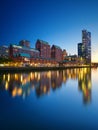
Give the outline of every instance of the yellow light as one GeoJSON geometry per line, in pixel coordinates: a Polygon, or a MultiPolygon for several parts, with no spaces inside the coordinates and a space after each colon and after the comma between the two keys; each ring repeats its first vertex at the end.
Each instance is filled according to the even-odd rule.
{"type": "Polygon", "coordinates": [[[57,77],[59,77],[59,71],[57,71],[57,77]]]}
{"type": "Polygon", "coordinates": [[[81,73],[80,78],[83,79],[83,73],[81,73]]]}
{"type": "Polygon", "coordinates": [[[50,80],[51,78],[51,71],[47,72],[47,76],[50,80]]]}
{"type": "Polygon", "coordinates": [[[37,72],[35,72],[35,78],[37,78],[37,72]]]}
{"type": "Polygon", "coordinates": [[[5,73],[3,76],[3,80],[5,80],[5,73]]]}
{"type": "Polygon", "coordinates": [[[8,90],[8,81],[6,81],[5,86],[5,90],[8,90]]]}
{"type": "Polygon", "coordinates": [[[85,89],[85,85],[83,81],[82,83],[82,91],[86,90],[85,89]]]}
{"type": "Polygon", "coordinates": [[[15,87],[12,92],[12,97],[15,97],[17,94],[17,88],[15,87]]]}
{"type": "Polygon", "coordinates": [[[87,68],[84,68],[84,72],[87,73],[87,68]]]}
{"type": "Polygon", "coordinates": [[[8,83],[10,80],[10,74],[8,74],[8,83]]]}
{"type": "Polygon", "coordinates": [[[19,96],[22,95],[22,89],[20,87],[17,91],[17,93],[19,96]]]}
{"type": "Polygon", "coordinates": [[[40,73],[38,73],[38,80],[40,80],[40,73]]]}
{"type": "Polygon", "coordinates": [[[18,80],[18,74],[15,74],[15,80],[18,80]]]}
{"type": "Polygon", "coordinates": [[[34,78],[34,73],[31,72],[30,77],[33,81],[34,78]]]}
{"type": "Polygon", "coordinates": [[[46,93],[46,89],[47,90],[45,85],[43,88],[44,93],[46,93]]]}
{"type": "Polygon", "coordinates": [[[91,83],[92,82],[88,81],[88,88],[90,91],[91,87],[91,83]]]}
{"type": "Polygon", "coordinates": [[[63,82],[66,82],[66,76],[63,76],[63,82]]]}
{"type": "Polygon", "coordinates": [[[23,82],[23,75],[21,75],[21,82],[23,82]]]}

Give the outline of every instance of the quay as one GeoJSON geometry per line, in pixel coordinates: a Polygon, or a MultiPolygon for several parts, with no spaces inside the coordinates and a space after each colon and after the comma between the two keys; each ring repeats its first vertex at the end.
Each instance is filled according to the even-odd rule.
{"type": "Polygon", "coordinates": [[[29,66],[23,67],[9,67],[11,66],[6,67],[2,66],[2,68],[0,65],[0,73],[3,72],[21,72],[34,71],[43,71],[56,70],[70,69],[79,68],[95,68],[96,66],[83,65],[83,66],[78,65],[76,66],[66,66],[52,67],[29,67],[31,66],[27,67],[29,66]]]}

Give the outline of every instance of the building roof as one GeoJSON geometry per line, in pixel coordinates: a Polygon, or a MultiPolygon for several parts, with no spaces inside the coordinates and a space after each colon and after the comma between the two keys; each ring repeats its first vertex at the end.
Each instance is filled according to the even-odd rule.
{"type": "Polygon", "coordinates": [[[60,46],[55,45],[51,46],[53,47],[54,46],[55,48],[63,50],[59,47],[60,46]]]}
{"type": "Polygon", "coordinates": [[[49,45],[49,43],[45,41],[38,39],[38,41],[44,44],[49,45]]]}
{"type": "Polygon", "coordinates": [[[25,50],[32,51],[39,52],[39,51],[33,48],[29,48],[25,46],[22,46],[14,44],[12,46],[16,48],[22,49],[25,50]]]}
{"type": "Polygon", "coordinates": [[[8,48],[8,46],[7,45],[4,45],[0,46],[0,48],[8,48]]]}
{"type": "Polygon", "coordinates": [[[78,43],[78,45],[83,45],[83,43],[78,43]]]}
{"type": "Polygon", "coordinates": [[[32,48],[29,49],[32,51],[39,52],[39,50],[32,48]]]}
{"type": "Polygon", "coordinates": [[[26,40],[23,40],[19,41],[19,43],[22,42],[26,42],[30,43],[30,41],[26,40]]]}

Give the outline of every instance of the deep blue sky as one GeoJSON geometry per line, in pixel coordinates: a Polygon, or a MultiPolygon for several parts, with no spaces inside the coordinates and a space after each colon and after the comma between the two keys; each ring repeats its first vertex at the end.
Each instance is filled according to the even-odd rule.
{"type": "Polygon", "coordinates": [[[31,47],[35,47],[35,43],[38,38],[46,41],[50,43],[50,45],[55,44],[59,46],[63,49],[66,49],[68,53],[73,54],[77,54],[77,43],[81,42],[82,41],[81,32],[82,29],[86,29],[92,33],[92,59],[94,60],[98,55],[98,44],[97,46],[98,40],[98,0],[0,0],[0,44],[18,43],[20,40],[25,39],[29,40],[31,43],[31,47]]]}

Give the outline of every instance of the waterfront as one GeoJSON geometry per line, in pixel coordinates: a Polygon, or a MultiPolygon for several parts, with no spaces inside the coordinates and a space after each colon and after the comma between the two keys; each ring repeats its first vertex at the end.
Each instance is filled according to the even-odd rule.
{"type": "Polygon", "coordinates": [[[70,68],[70,69],[50,71],[51,70],[45,71],[32,72],[10,73],[1,73],[0,76],[0,129],[30,129],[34,130],[39,129],[50,129],[48,130],[55,129],[80,129],[84,130],[91,129],[98,129],[98,123],[97,125],[98,117],[98,82],[97,78],[98,76],[98,69],[84,68],[70,68]]]}

